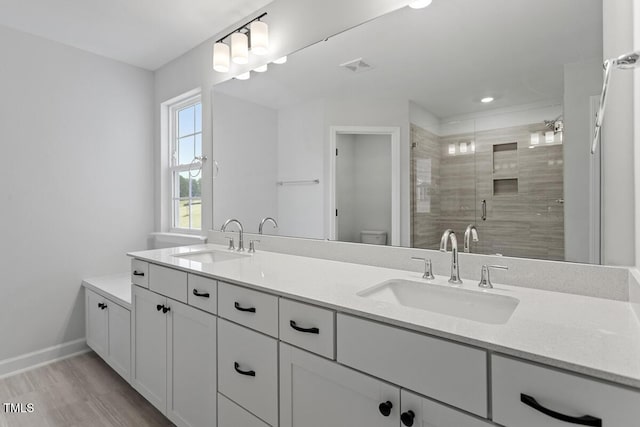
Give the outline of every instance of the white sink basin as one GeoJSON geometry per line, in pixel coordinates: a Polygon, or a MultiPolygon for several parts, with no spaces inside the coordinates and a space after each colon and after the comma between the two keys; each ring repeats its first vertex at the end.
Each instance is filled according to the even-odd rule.
{"type": "Polygon", "coordinates": [[[176,257],[198,262],[203,263],[213,263],[232,260],[235,260],[250,256],[250,255],[241,253],[228,251],[211,250],[209,251],[193,252],[182,254],[172,255],[176,257]]]}
{"type": "Polygon", "coordinates": [[[472,291],[458,288],[400,279],[394,279],[382,283],[357,293],[357,295],[374,300],[400,305],[490,324],[502,324],[506,323],[519,303],[517,298],[478,291],[472,291]]]}

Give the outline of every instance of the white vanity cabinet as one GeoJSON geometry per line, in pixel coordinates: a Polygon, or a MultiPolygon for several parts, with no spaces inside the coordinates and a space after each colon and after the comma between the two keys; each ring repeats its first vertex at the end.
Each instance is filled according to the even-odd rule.
{"type": "Polygon", "coordinates": [[[190,427],[211,426],[216,418],[216,317],[187,305],[134,285],[133,292],[134,325],[133,330],[133,369],[132,384],[141,394],[178,426],[190,427]]]}
{"type": "Polygon", "coordinates": [[[319,356],[314,355],[281,342],[280,347],[280,427],[316,427],[339,426],[362,427],[398,427],[400,422],[400,388],[355,371],[319,356]]]}
{"type": "Polygon", "coordinates": [[[131,352],[130,347],[130,310],[127,309],[91,290],[85,288],[86,330],[87,345],[91,348],[117,372],[126,380],[130,381],[131,352]]]}

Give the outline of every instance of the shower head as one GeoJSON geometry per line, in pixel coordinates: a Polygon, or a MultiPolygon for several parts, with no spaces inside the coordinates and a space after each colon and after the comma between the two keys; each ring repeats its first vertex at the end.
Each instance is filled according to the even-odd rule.
{"type": "Polygon", "coordinates": [[[610,60],[616,68],[623,69],[632,69],[640,66],[640,62],[638,61],[640,58],[640,52],[632,52],[634,53],[626,54],[622,55],[617,58],[610,60]]]}

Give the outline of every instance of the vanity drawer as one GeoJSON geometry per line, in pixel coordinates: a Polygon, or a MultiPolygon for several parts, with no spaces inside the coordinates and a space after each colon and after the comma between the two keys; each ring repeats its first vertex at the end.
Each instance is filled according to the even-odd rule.
{"type": "Polygon", "coordinates": [[[403,390],[401,392],[401,408],[402,426],[405,426],[405,417],[408,417],[407,423],[413,421],[413,426],[438,427],[490,427],[494,425],[489,422],[478,418],[410,392],[403,390]]]}
{"type": "Polygon", "coordinates": [[[542,412],[543,408],[571,417],[580,417],[588,415],[601,420],[604,427],[627,427],[639,424],[640,416],[640,392],[592,380],[575,375],[501,356],[492,355],[493,421],[506,426],[531,427],[564,427],[576,424],[558,420],[542,412]],[[541,405],[536,409],[530,406],[535,404],[541,405]],[[524,404],[523,399],[527,400],[530,405],[524,404]]]}
{"type": "Polygon", "coordinates": [[[195,307],[213,314],[217,314],[217,283],[215,280],[192,274],[188,274],[188,292],[187,296],[188,300],[188,304],[195,307]]]}
{"type": "Polygon", "coordinates": [[[155,292],[186,304],[188,302],[187,297],[187,273],[182,271],[177,270],[152,264],[149,267],[149,289],[155,292]]]}
{"type": "Polygon", "coordinates": [[[331,359],[335,359],[334,349],[335,325],[335,314],[333,311],[285,299],[281,298],[279,304],[279,336],[281,340],[331,359]]]}
{"type": "Polygon", "coordinates": [[[218,391],[226,396],[263,420],[272,425],[278,425],[278,364],[277,341],[271,338],[224,320],[219,320],[218,325],[218,391]]]}
{"type": "Polygon", "coordinates": [[[241,287],[222,282],[218,282],[218,310],[219,316],[272,336],[278,338],[278,298],[271,295],[241,287]]]}
{"type": "Polygon", "coordinates": [[[131,283],[145,288],[149,288],[149,280],[148,282],[149,274],[149,263],[136,259],[131,259],[131,283]]]}
{"type": "Polygon", "coordinates": [[[269,427],[269,425],[265,423],[230,400],[221,394],[218,394],[218,427],[269,427]]]}
{"type": "Polygon", "coordinates": [[[337,360],[341,363],[443,402],[483,417],[487,417],[487,355],[484,351],[452,342],[338,313],[337,318],[337,360]]]}

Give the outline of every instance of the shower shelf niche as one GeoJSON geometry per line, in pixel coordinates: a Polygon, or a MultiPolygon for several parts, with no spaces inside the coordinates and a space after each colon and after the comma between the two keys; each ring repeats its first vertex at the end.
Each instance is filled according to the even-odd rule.
{"type": "Polygon", "coordinates": [[[518,195],[518,146],[517,142],[493,144],[492,160],[493,168],[492,167],[493,189],[494,196],[509,195],[518,195]]]}

